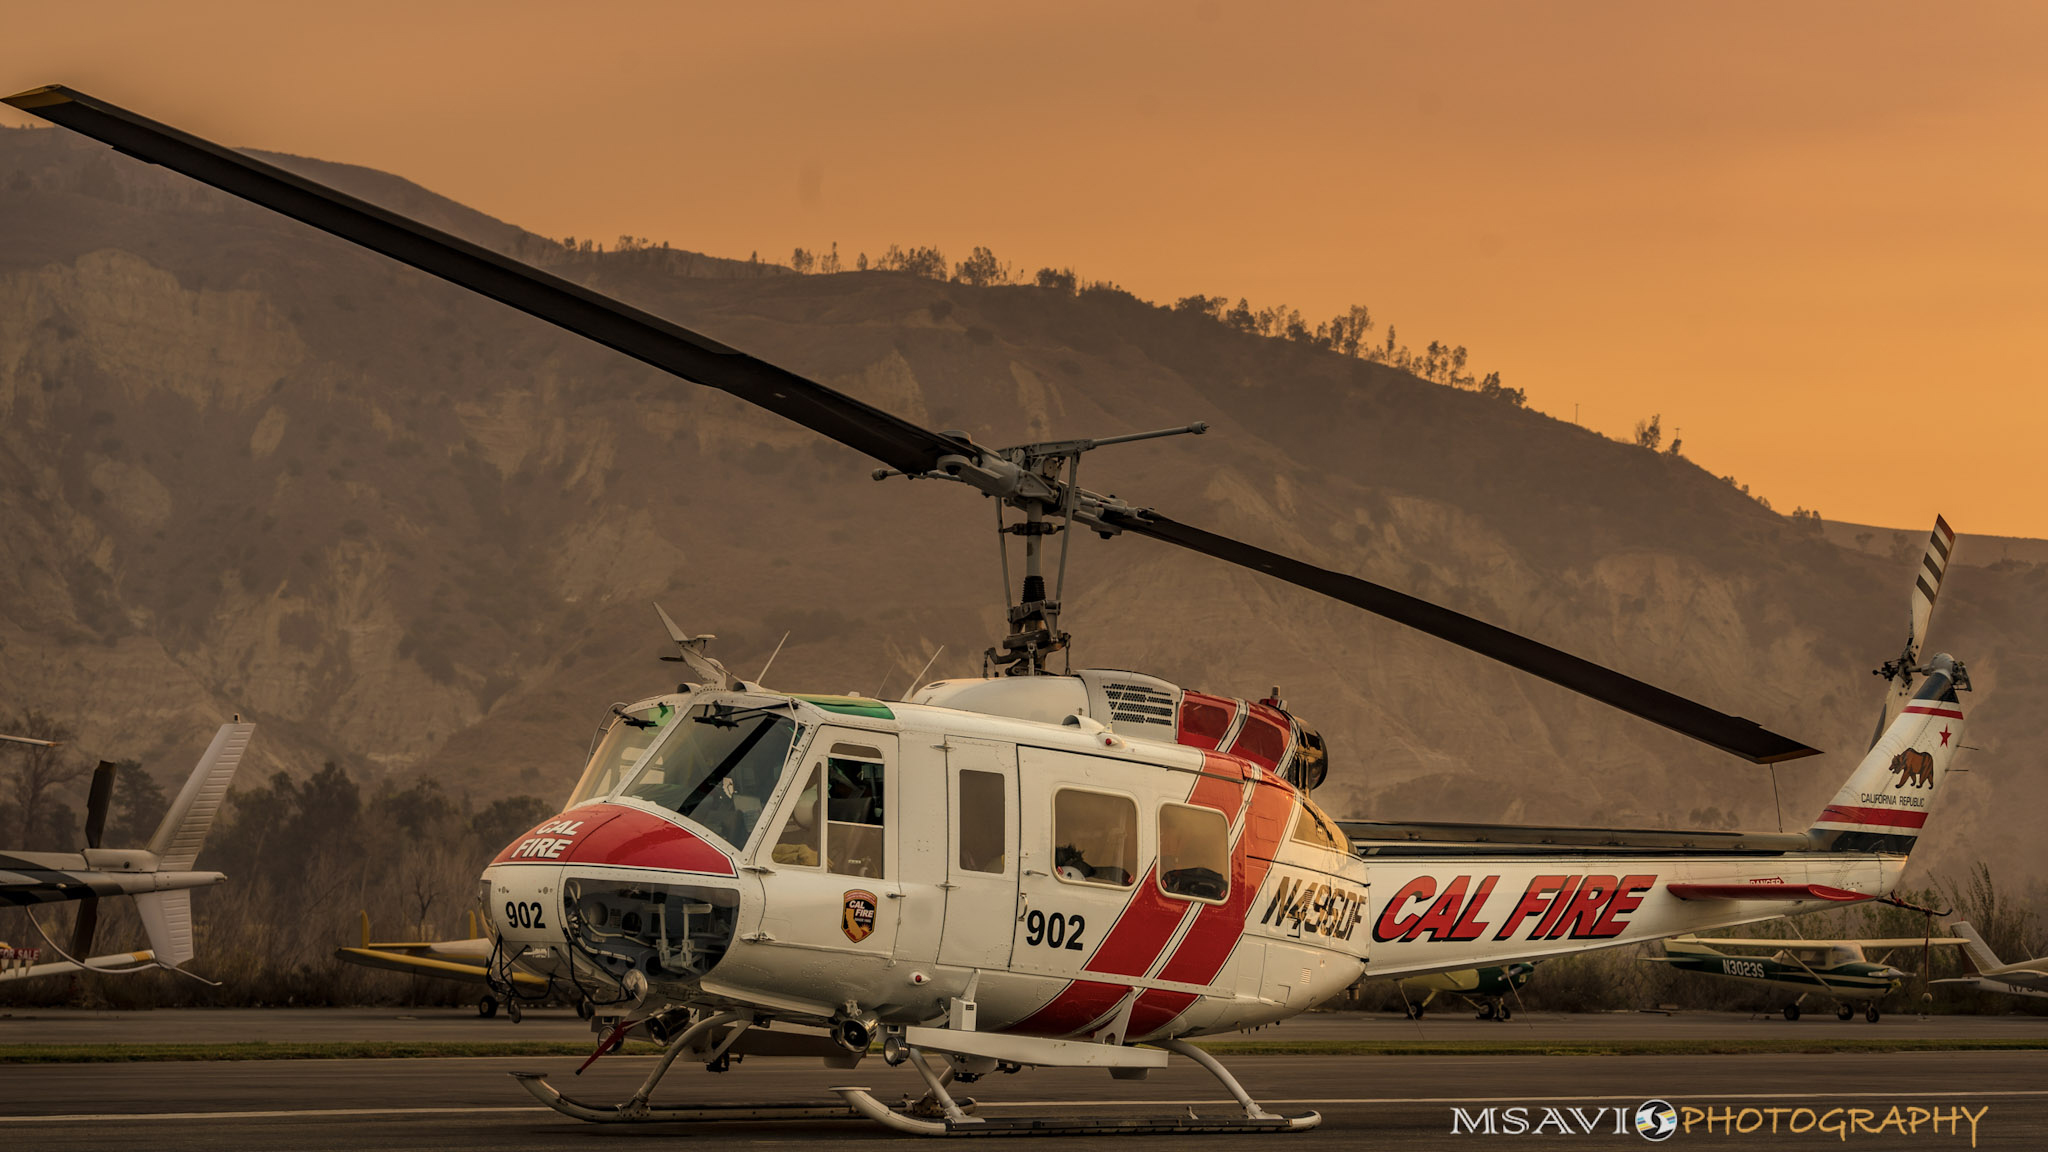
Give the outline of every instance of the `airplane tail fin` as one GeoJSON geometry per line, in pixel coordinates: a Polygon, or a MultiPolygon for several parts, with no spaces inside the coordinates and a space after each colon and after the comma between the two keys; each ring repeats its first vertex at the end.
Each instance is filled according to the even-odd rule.
{"type": "Polygon", "coordinates": [[[1876,745],[1912,697],[1912,683],[1919,661],[1919,655],[1927,634],[1932,612],[1954,549],[1956,537],[1952,529],[1939,514],[1924,550],[1909,601],[1908,634],[1904,648],[1898,657],[1876,671],[1888,681],[1885,701],[1872,738],[1872,747],[1876,745]]]}
{"type": "Polygon", "coordinates": [[[1995,971],[2005,966],[1984,941],[1979,933],[1968,922],[1955,922],[1950,925],[1952,932],[1965,940],[1964,949],[1970,962],[1980,974],[1995,971]]]}
{"type": "Polygon", "coordinates": [[[1809,834],[1817,849],[1824,850],[1909,854],[1928,818],[1949,765],[1962,741],[1965,717],[1956,692],[1968,686],[1966,675],[1954,658],[1942,653],[1917,670],[1922,676],[1919,685],[1813,825],[1809,834]]]}
{"type": "MultiPolygon", "coordinates": [[[[147,848],[158,858],[158,871],[182,871],[191,868],[205,840],[256,726],[252,722],[223,724],[169,809],[147,848]]],[[[165,954],[161,948],[157,949],[160,958],[165,954]]]]}
{"type": "Polygon", "coordinates": [[[165,967],[176,968],[194,956],[193,929],[189,888],[136,894],[133,898],[157,961],[165,967]]]}

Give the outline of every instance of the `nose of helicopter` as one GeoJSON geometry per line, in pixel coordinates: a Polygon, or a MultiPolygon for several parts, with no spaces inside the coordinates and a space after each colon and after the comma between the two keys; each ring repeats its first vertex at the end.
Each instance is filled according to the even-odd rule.
{"type": "Polygon", "coordinates": [[[685,981],[702,976],[722,956],[730,940],[740,904],[734,855],[708,833],[676,818],[619,805],[601,804],[582,806],[549,819],[512,841],[485,870],[481,882],[485,907],[498,937],[509,945],[539,950],[563,945],[576,966],[619,979],[635,969],[656,980],[685,981]]]}

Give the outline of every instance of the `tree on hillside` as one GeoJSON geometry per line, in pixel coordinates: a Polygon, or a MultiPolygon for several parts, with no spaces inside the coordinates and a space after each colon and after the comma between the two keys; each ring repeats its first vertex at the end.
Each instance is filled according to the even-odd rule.
{"type": "Polygon", "coordinates": [[[161,785],[135,759],[117,762],[111,815],[104,841],[108,847],[120,848],[142,847],[155,831],[169,806],[169,799],[161,785]]]}
{"type": "Polygon", "coordinates": [[[841,259],[837,249],[837,243],[833,240],[830,250],[820,259],[818,271],[824,275],[832,275],[841,272],[841,259]]]}
{"type": "Polygon", "coordinates": [[[1221,322],[1228,299],[1222,296],[1207,296],[1198,294],[1181,298],[1172,305],[1172,311],[1183,314],[1199,314],[1221,322]]]}
{"type": "Polygon", "coordinates": [[[1661,414],[1654,414],[1646,421],[1639,421],[1635,429],[1634,440],[1637,445],[1654,452],[1658,450],[1662,441],[1661,414]]]}
{"type": "Polygon", "coordinates": [[[1077,276],[1072,268],[1055,269],[1050,267],[1041,267],[1035,274],[1034,281],[1037,287],[1054,290],[1070,295],[1077,291],[1077,276]]]}
{"type": "Polygon", "coordinates": [[[807,274],[811,273],[816,263],[816,258],[812,253],[801,247],[795,247],[790,263],[790,267],[799,274],[807,274]]]}
{"type": "Polygon", "coordinates": [[[1010,283],[1011,269],[1009,263],[998,261],[989,248],[978,246],[973,249],[969,259],[956,265],[954,279],[959,282],[976,286],[1010,283]]]}
{"type": "Polygon", "coordinates": [[[32,849],[76,846],[45,844],[47,826],[55,810],[53,791],[83,775],[86,766],[69,758],[61,744],[73,736],[69,728],[32,708],[7,723],[9,734],[59,742],[58,747],[12,745],[14,765],[9,797],[15,826],[9,839],[32,849]]]}
{"type": "Polygon", "coordinates": [[[943,253],[935,247],[913,247],[906,250],[892,243],[889,248],[873,267],[883,271],[898,271],[936,280],[946,280],[948,266],[943,253]]]}

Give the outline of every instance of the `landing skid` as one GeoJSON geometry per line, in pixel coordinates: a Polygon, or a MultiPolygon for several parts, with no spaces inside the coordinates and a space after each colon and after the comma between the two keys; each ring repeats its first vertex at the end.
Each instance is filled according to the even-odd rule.
{"type": "MultiPolygon", "coordinates": [[[[1215,1057],[1179,1039],[1156,1041],[1154,1047],[1188,1058],[1213,1075],[1232,1095],[1243,1114],[1200,1118],[1190,1106],[1184,1116],[1089,1119],[976,1116],[974,1100],[956,1100],[947,1087],[955,1079],[953,1066],[936,1073],[921,1046],[903,1043],[901,1054],[926,1083],[926,1095],[897,1109],[884,1104],[865,1086],[834,1087],[842,1105],[766,1104],[714,1104],[654,1105],[649,1099],[676,1059],[701,1037],[713,1036],[719,1026],[734,1025],[720,1042],[695,1056],[716,1065],[752,1025],[741,1013],[725,1013],[698,1020],[669,1042],[661,1058],[633,1097],[620,1104],[598,1105],[571,1098],[552,1086],[542,1073],[513,1073],[517,1082],[538,1100],[566,1116],[591,1123],[644,1123],[845,1119],[866,1118],[901,1133],[924,1136],[982,1136],[1281,1133],[1315,1128],[1322,1118],[1315,1112],[1283,1117],[1263,1110],[1215,1057]]],[[[1016,1049],[1015,1056],[1037,1055],[1041,1064],[1106,1067],[1118,1072],[1164,1064],[1162,1052],[1107,1045],[965,1033],[948,1038],[941,1030],[913,1028],[902,1034],[959,1047],[1016,1049]]],[[[938,1055],[969,1055],[997,1063],[984,1051],[953,1053],[937,1048],[938,1055]]]]}
{"type": "Polygon", "coordinates": [[[1217,1078],[1237,1101],[1244,1115],[1201,1118],[1189,1107],[1185,1116],[1141,1117],[1095,1120],[1086,1119],[970,1116],[946,1091],[946,1078],[932,1072],[921,1050],[910,1046],[908,1063],[920,1073],[927,1085],[927,1095],[907,1111],[893,1110],[876,1099],[866,1087],[843,1086],[832,1089],[862,1115],[896,1131],[921,1136],[1009,1136],[1282,1133],[1316,1128],[1322,1118],[1315,1111],[1292,1117],[1270,1114],[1253,1101],[1237,1080],[1213,1056],[1179,1039],[1156,1041],[1156,1046],[1189,1058],[1217,1078]],[[937,1116],[912,1115],[935,1111],[937,1116]]]}
{"type": "Polygon", "coordinates": [[[848,1105],[763,1104],[759,1105],[733,1104],[658,1105],[642,1101],[613,1105],[590,1104],[565,1095],[548,1083],[545,1075],[534,1073],[513,1073],[515,1079],[541,1102],[567,1116],[594,1123],[644,1123],[847,1119],[859,1119],[861,1114],[848,1105]]]}

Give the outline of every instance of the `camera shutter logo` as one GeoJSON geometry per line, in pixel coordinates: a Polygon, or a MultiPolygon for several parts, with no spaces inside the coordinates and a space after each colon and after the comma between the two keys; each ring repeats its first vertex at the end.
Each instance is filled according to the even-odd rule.
{"type": "Polygon", "coordinates": [[[1647,1140],[1660,1142],[1674,1134],[1677,1128],[1677,1116],[1675,1108],[1669,1102],[1659,1099],[1653,1099],[1640,1104],[1634,1113],[1635,1130],[1647,1140]]]}

